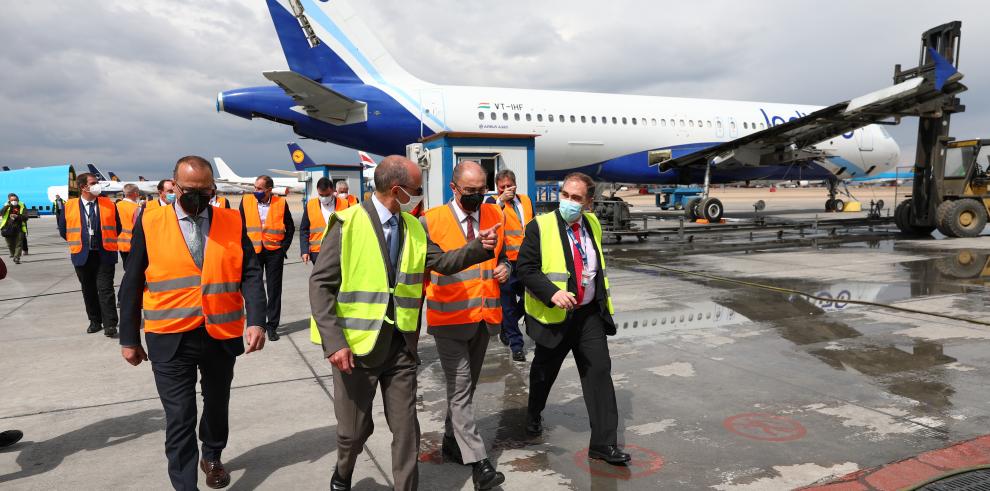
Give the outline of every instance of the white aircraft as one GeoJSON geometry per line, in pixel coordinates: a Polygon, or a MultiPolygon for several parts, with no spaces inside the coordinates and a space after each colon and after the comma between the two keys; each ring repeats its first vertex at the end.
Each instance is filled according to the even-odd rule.
{"type": "MultiPolygon", "coordinates": [[[[238,175],[227,165],[223,159],[215,156],[214,161],[216,165],[219,177],[215,180],[219,188],[220,185],[229,185],[237,187],[240,192],[253,192],[256,177],[243,177],[238,175]]],[[[274,185],[273,192],[278,195],[285,196],[292,192],[299,193],[305,193],[305,182],[300,182],[297,177],[272,177],[274,185]]]]}
{"type": "MultiPolygon", "coordinates": [[[[138,176],[140,180],[134,181],[125,181],[121,179],[111,171],[104,173],[93,164],[87,164],[88,170],[99,178],[104,190],[104,193],[111,194],[123,192],[123,186],[127,184],[133,184],[137,186],[141,194],[146,196],[153,195],[158,193],[158,180],[151,181],[142,176],[138,176]]],[[[244,187],[217,182],[217,191],[222,194],[240,194],[244,192],[244,187]]]]}
{"type": "MultiPolygon", "coordinates": [[[[835,208],[834,191],[839,180],[880,175],[893,169],[899,160],[899,146],[882,127],[871,123],[886,122],[898,109],[920,105],[943,96],[943,84],[921,77],[828,107],[792,104],[447,85],[428,83],[407,72],[395,61],[353,11],[351,0],[268,0],[268,7],[290,69],[263,73],[278,86],[242,88],[218,93],[217,109],[248,119],[257,117],[292,126],[298,135],[354,148],[359,146],[379,155],[404,154],[406,145],[443,131],[536,134],[536,178],[557,181],[567,173],[581,170],[599,181],[618,183],[721,183],[754,180],[827,180],[831,194],[825,208],[835,208]]],[[[707,218],[721,217],[723,204],[708,196],[697,208],[707,218]]],[[[948,79],[954,83],[962,76],[953,70],[948,79]]],[[[958,91],[959,84],[948,84],[946,90],[958,91]]]]}

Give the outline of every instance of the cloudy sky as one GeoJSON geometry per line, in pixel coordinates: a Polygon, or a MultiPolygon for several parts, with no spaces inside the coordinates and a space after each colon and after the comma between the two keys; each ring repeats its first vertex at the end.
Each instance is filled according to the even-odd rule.
{"type": "MultiPolygon", "coordinates": [[[[894,63],[915,66],[921,31],[950,19],[964,21],[960,68],[971,91],[961,95],[968,111],[953,120],[953,134],[959,137],[990,136],[990,10],[984,2],[861,1],[857,0],[748,2],[694,0],[690,2],[560,0],[480,2],[445,0],[371,0],[356,2],[355,8],[404,68],[421,78],[442,84],[483,85],[828,105],[890,85],[894,63]]],[[[260,72],[286,66],[263,0],[61,0],[57,2],[7,2],[0,22],[0,163],[11,166],[93,162],[124,177],[162,176],[180,155],[221,156],[244,176],[289,165],[285,143],[296,138],[288,127],[261,120],[250,121],[214,111],[216,92],[239,87],[269,85],[260,72]]],[[[356,162],[354,151],[311,141],[305,148],[319,161],[356,162]]],[[[902,160],[908,163],[913,155],[915,123],[891,130],[902,146],[902,160]]]]}

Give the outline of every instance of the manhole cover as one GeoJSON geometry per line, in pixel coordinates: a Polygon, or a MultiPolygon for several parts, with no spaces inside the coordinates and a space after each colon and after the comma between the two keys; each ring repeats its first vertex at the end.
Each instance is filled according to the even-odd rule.
{"type": "Polygon", "coordinates": [[[979,469],[950,476],[928,484],[917,489],[927,491],[990,491],[990,469],[979,469]]]}

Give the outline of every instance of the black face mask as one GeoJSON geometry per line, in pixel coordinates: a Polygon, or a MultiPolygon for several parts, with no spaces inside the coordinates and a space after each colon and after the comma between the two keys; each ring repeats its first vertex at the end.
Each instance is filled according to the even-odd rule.
{"type": "Polygon", "coordinates": [[[196,192],[184,192],[179,198],[179,203],[180,205],[186,213],[192,216],[197,216],[210,205],[209,203],[211,198],[209,195],[196,192]]]}
{"type": "Polygon", "coordinates": [[[485,197],[483,193],[475,193],[473,194],[462,194],[459,201],[464,210],[470,213],[477,211],[482,203],[485,197]]]}

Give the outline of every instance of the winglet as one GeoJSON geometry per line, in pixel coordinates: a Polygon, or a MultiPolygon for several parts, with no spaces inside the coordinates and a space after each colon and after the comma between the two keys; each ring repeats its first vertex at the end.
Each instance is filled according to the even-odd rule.
{"type": "Polygon", "coordinates": [[[303,171],[308,167],[318,166],[299,145],[294,142],[290,142],[287,144],[294,167],[298,171],[303,171]]]}
{"type": "Polygon", "coordinates": [[[950,63],[950,62],[940,55],[933,48],[929,47],[928,52],[935,65],[935,86],[936,90],[941,91],[947,79],[959,71],[950,63]]]}

